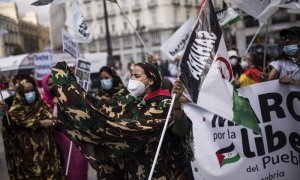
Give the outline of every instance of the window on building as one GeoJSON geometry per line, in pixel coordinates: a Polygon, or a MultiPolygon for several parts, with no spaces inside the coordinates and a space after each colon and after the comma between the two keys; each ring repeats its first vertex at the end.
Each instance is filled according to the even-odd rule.
{"type": "Polygon", "coordinates": [[[151,40],[153,45],[159,45],[160,43],[160,36],[159,32],[154,32],[156,33],[152,33],[151,36],[151,40]]]}
{"type": "Polygon", "coordinates": [[[91,8],[89,7],[87,7],[87,14],[86,12],[87,16],[91,16],[91,8]]]}
{"type": "Polygon", "coordinates": [[[140,24],[140,20],[138,19],[136,19],[136,27],[140,27],[141,25],[140,24]]]}
{"type": "Polygon", "coordinates": [[[178,9],[175,5],[174,7],[173,12],[174,16],[173,14],[174,20],[175,26],[178,22],[178,9]]]}
{"type": "Polygon", "coordinates": [[[119,39],[113,39],[112,42],[112,48],[115,49],[119,49],[120,47],[119,43],[119,39]]]}
{"type": "Polygon", "coordinates": [[[124,57],[124,61],[127,62],[132,62],[133,60],[133,54],[125,54],[124,57]]]}
{"type": "Polygon", "coordinates": [[[103,34],[104,33],[103,26],[100,25],[100,33],[103,34]]]}
{"type": "Polygon", "coordinates": [[[149,12],[151,12],[151,16],[153,25],[156,25],[157,23],[157,14],[155,9],[154,9],[149,12]]]}
{"type": "Polygon", "coordinates": [[[132,48],[132,38],[130,37],[124,37],[123,40],[123,47],[124,49],[128,49],[132,48]]]}
{"type": "Polygon", "coordinates": [[[141,41],[136,35],[135,40],[136,47],[141,47],[142,45],[141,41]]]}
{"type": "Polygon", "coordinates": [[[115,24],[112,24],[112,32],[115,32],[115,24]]]}
{"type": "Polygon", "coordinates": [[[188,8],[186,11],[186,19],[189,19],[190,17],[190,10],[188,8]]]}
{"type": "Polygon", "coordinates": [[[100,43],[100,51],[105,51],[106,49],[106,41],[104,39],[99,41],[100,43]]]}
{"type": "Polygon", "coordinates": [[[290,15],[291,14],[287,13],[286,9],[280,9],[274,14],[273,14],[272,18],[272,22],[273,24],[280,23],[289,22],[290,20],[290,15]]]}
{"type": "Polygon", "coordinates": [[[123,25],[124,25],[124,29],[127,30],[127,22],[124,22],[123,25]]]}

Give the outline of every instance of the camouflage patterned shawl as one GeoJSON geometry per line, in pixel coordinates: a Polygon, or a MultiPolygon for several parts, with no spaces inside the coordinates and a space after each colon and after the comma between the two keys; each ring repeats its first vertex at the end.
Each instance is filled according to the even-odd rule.
{"type": "Polygon", "coordinates": [[[35,88],[36,95],[37,99],[33,104],[29,105],[25,99],[24,94],[24,84],[29,80],[22,80],[19,84],[18,88],[16,89],[16,93],[14,98],[12,107],[10,108],[9,112],[13,121],[15,121],[17,125],[28,128],[37,128],[38,126],[38,120],[46,119],[50,119],[52,118],[52,114],[50,112],[50,108],[40,97],[37,89],[35,88]]]}
{"type": "Polygon", "coordinates": [[[52,115],[50,112],[50,108],[40,97],[37,89],[34,83],[34,88],[37,94],[36,97],[36,101],[32,104],[28,104],[24,96],[24,84],[29,80],[22,80],[17,88],[12,107],[8,110],[12,119],[18,127],[17,135],[17,143],[18,149],[16,149],[14,160],[15,160],[16,168],[14,170],[17,175],[17,179],[48,179],[46,180],[54,179],[58,180],[63,179],[62,173],[61,171],[60,156],[52,135],[52,128],[39,127],[39,120],[47,119],[51,119],[52,115]]]}
{"type": "MultiPolygon", "coordinates": [[[[117,157],[133,160],[139,159],[137,164],[141,164],[140,158],[144,161],[142,177],[146,177],[149,173],[154,156],[169,107],[171,101],[169,97],[161,98],[157,101],[148,101],[128,95],[112,101],[99,100],[85,93],[76,83],[76,79],[67,67],[66,63],[62,62],[57,64],[52,70],[54,86],[56,86],[59,108],[63,122],[63,128],[66,134],[80,149],[89,160],[92,166],[97,170],[99,165],[107,162],[108,158],[117,157]]],[[[165,177],[169,177],[170,173],[163,172],[178,168],[174,163],[175,161],[182,166],[184,162],[174,157],[179,155],[185,158],[182,152],[179,152],[180,141],[171,132],[169,127],[159,160],[157,173],[161,168],[161,172],[156,174],[164,174],[165,177]]]]}

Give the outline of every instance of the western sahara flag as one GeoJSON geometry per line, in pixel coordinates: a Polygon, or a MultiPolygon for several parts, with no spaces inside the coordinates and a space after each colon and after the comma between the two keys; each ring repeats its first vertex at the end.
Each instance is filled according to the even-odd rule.
{"type": "Polygon", "coordinates": [[[238,95],[238,93],[234,89],[230,82],[234,79],[231,66],[227,59],[229,59],[221,29],[218,22],[217,17],[212,4],[211,0],[203,0],[201,6],[197,21],[188,43],[180,66],[181,68],[181,73],[180,78],[187,90],[193,102],[199,106],[226,119],[231,120],[239,124],[243,125],[260,133],[260,127],[259,129],[257,118],[248,101],[244,98],[238,95]]]}

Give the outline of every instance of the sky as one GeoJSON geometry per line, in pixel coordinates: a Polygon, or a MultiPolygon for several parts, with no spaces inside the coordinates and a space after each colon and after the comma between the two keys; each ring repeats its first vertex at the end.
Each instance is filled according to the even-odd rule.
{"type": "Polygon", "coordinates": [[[33,11],[37,13],[38,15],[39,20],[40,24],[47,25],[49,26],[50,22],[49,11],[50,5],[42,6],[34,6],[30,5],[31,3],[37,1],[35,0],[0,0],[0,3],[11,2],[16,2],[18,7],[19,15],[19,16],[23,17],[24,16],[26,12],[33,11]]]}

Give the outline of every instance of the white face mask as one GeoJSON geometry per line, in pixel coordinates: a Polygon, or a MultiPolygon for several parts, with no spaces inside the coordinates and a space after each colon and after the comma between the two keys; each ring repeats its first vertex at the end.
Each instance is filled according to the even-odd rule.
{"type": "Polygon", "coordinates": [[[238,61],[238,59],[236,58],[230,58],[230,63],[232,66],[236,66],[238,61]]]}
{"type": "Polygon", "coordinates": [[[243,61],[242,59],[241,64],[242,69],[247,69],[248,67],[248,62],[244,60],[243,61]]]}
{"type": "Polygon", "coordinates": [[[140,81],[130,79],[128,85],[127,90],[134,96],[140,96],[144,94],[146,88],[143,82],[147,81],[146,80],[142,82],[140,81]]]}

